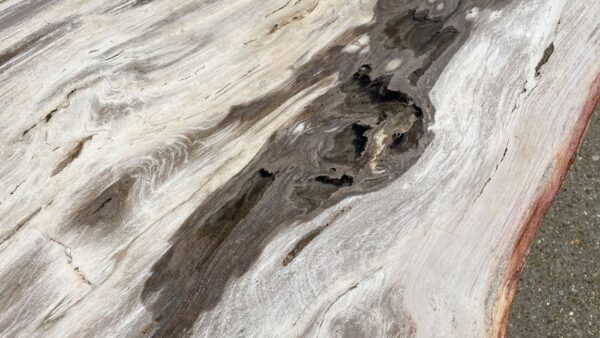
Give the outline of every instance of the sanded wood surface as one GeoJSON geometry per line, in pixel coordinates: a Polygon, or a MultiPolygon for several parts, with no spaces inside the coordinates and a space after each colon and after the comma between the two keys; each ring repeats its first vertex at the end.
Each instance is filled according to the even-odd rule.
{"type": "Polygon", "coordinates": [[[241,0],[237,1],[187,0],[0,0],[0,335],[6,337],[492,337],[504,335],[508,313],[520,269],[533,235],[564,177],[600,92],[600,2],[593,0],[351,0],[241,0]]]}

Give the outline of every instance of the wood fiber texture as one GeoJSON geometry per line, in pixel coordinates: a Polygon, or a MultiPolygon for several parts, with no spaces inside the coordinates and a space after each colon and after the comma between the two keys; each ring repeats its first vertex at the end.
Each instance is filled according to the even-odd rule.
{"type": "Polygon", "coordinates": [[[0,336],[8,337],[504,337],[509,308],[528,247],[573,158],[600,91],[600,2],[593,0],[270,0],[266,1],[162,0],[0,0],[0,336]]]}

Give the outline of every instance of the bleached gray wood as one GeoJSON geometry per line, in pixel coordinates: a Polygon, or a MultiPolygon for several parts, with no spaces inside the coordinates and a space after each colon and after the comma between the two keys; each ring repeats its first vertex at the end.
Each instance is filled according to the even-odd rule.
{"type": "MultiPolygon", "coordinates": [[[[377,1],[373,0],[165,1],[24,1],[0,0],[0,335],[7,337],[100,337],[189,335],[198,337],[391,336],[444,337],[502,336],[519,269],[533,234],[564,176],[598,97],[600,66],[600,2],[592,0],[537,0],[487,1],[485,7],[465,8],[461,1],[377,1]],[[426,111],[427,142],[418,143],[419,155],[394,168],[387,183],[369,191],[361,186],[302,217],[271,229],[256,251],[235,252],[230,264],[254,254],[247,271],[233,270],[211,304],[192,303],[161,312],[161,288],[193,293],[209,284],[198,284],[184,253],[168,267],[190,278],[177,285],[159,262],[170,249],[194,235],[179,233],[196,209],[209,216],[240,189],[244,172],[278,145],[310,132],[313,125],[299,122],[312,104],[342,86],[360,63],[372,63],[375,75],[394,74],[389,89],[405,91],[426,111]],[[428,10],[431,17],[460,7],[451,24],[468,28],[419,81],[411,87],[405,75],[424,60],[413,52],[376,47],[382,37],[352,31],[360,26],[370,26],[381,3],[392,8],[428,10]],[[279,102],[260,118],[231,118],[230,110],[266,98],[279,102]],[[297,79],[298,74],[314,68],[333,70],[315,81],[297,79]],[[286,258],[300,241],[317,228],[319,233],[292,258],[286,258]],[[323,52],[342,41],[338,52],[323,52]],[[231,187],[230,196],[221,187],[231,187]]],[[[391,136],[384,131],[369,136],[366,152],[378,158],[391,136]]],[[[276,219],[278,211],[261,205],[258,220],[276,219]]],[[[380,174],[378,165],[368,165],[354,179],[380,174]]],[[[405,133],[415,121],[409,118],[398,127],[405,133]]],[[[265,196],[276,196],[272,186],[265,196]]],[[[215,264],[213,271],[227,270],[215,264]]]]}

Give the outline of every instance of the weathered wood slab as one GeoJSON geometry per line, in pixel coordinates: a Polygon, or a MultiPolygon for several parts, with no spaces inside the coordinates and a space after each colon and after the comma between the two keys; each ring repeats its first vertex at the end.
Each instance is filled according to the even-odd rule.
{"type": "Polygon", "coordinates": [[[244,337],[342,336],[347,337],[463,337],[502,336],[522,262],[541,219],[565,175],[600,92],[600,2],[592,0],[477,0],[473,1],[311,0],[228,1],[138,0],[74,1],[0,0],[0,283],[0,333],[7,337],[157,336],[244,337]]]}

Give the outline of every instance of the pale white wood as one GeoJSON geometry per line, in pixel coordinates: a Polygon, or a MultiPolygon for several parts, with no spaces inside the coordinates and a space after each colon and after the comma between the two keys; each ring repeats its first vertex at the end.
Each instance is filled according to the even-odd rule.
{"type": "MultiPolygon", "coordinates": [[[[26,38],[44,29],[48,40],[0,65],[0,284],[0,331],[6,337],[145,336],[153,315],[140,297],[153,265],[169,247],[172,236],[195,208],[249,163],[269,137],[295,119],[309,103],[344,81],[334,74],[294,94],[267,117],[240,131],[234,124],[203,140],[201,150],[188,153],[189,135],[219,124],[231,106],[249,102],[286,85],[295,70],[346,31],[371,21],[375,0],[342,1],[338,0],[299,1],[278,11],[288,0],[252,1],[155,1],[131,11],[120,11],[130,4],[122,1],[49,1],[45,4],[9,0],[0,2],[0,51],[9,51],[26,38]],[[118,230],[67,227],[84,202],[134,168],[140,183],[118,230]],[[77,159],[55,174],[57,168],[88,136],[77,159]],[[95,118],[102,108],[117,114],[102,123],[95,118]],[[15,16],[18,6],[32,6],[21,19],[15,16]],[[275,24],[285,22],[274,34],[267,34],[275,24]],[[183,153],[183,164],[173,163],[183,153]],[[49,123],[43,121],[55,109],[49,123]]],[[[435,135],[423,154],[409,170],[382,190],[346,198],[313,219],[284,229],[271,238],[249,272],[230,280],[217,307],[198,316],[189,334],[200,337],[252,336],[256,337],[337,336],[345,330],[359,336],[477,337],[502,335],[518,269],[530,236],[563,177],[597,97],[600,68],[600,2],[592,0],[515,0],[496,10],[475,8],[467,15],[475,28],[442,71],[429,94],[436,116],[429,128],[435,135]],[[327,222],[331,224],[288,266],[282,267],[281,260],[300,237],[327,222]],[[551,42],[555,50],[537,77],[535,69],[551,42]]],[[[343,53],[361,53],[370,43],[365,36],[347,45],[343,53]]],[[[394,61],[387,69],[397,68],[402,61],[394,61]]]]}

